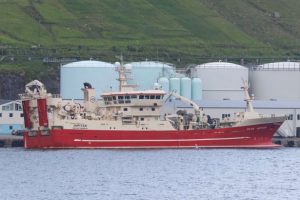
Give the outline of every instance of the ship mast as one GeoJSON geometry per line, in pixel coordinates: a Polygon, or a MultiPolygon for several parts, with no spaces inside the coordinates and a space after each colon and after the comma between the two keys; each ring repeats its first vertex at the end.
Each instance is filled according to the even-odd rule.
{"type": "Polygon", "coordinates": [[[138,86],[134,84],[128,84],[127,80],[132,79],[131,76],[131,66],[128,65],[126,68],[124,64],[123,66],[123,57],[122,55],[118,58],[120,58],[121,64],[120,62],[116,62],[115,65],[115,70],[118,72],[119,76],[117,80],[119,81],[119,91],[122,92],[134,91],[134,87],[135,88],[138,86]]]}
{"type": "Polygon", "coordinates": [[[243,86],[240,88],[244,90],[246,105],[246,111],[244,113],[244,119],[250,119],[259,118],[259,114],[255,111],[254,110],[252,102],[253,102],[253,98],[251,98],[248,91],[249,87],[248,81],[244,80],[243,79],[244,86],[243,86]]]}
{"type": "Polygon", "coordinates": [[[253,99],[254,98],[251,98],[248,91],[249,89],[249,85],[247,80],[243,80],[244,85],[240,88],[244,90],[246,105],[246,111],[249,112],[254,112],[253,103],[252,105],[253,99]]]}

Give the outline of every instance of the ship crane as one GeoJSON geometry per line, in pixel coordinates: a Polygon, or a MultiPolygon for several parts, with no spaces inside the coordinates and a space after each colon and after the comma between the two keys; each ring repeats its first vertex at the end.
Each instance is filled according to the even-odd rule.
{"type": "Polygon", "coordinates": [[[201,127],[209,127],[214,128],[217,124],[217,122],[208,115],[205,115],[202,108],[198,106],[195,102],[185,97],[179,95],[174,91],[173,91],[167,95],[165,99],[165,102],[172,96],[183,102],[192,106],[195,113],[195,121],[193,120],[194,121],[195,129],[198,129],[200,124],[201,127]]]}
{"type": "Polygon", "coordinates": [[[172,96],[173,96],[183,102],[188,104],[192,106],[195,112],[195,115],[198,117],[200,117],[203,112],[202,110],[196,103],[189,99],[185,97],[179,95],[174,91],[172,91],[172,92],[168,94],[165,100],[165,102],[172,96]]]}

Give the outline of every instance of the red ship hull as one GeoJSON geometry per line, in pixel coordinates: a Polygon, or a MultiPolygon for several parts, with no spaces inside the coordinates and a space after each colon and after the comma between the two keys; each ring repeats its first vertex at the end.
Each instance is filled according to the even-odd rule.
{"type": "Polygon", "coordinates": [[[263,124],[239,127],[221,128],[216,129],[194,130],[166,131],[153,131],[103,130],[83,130],[67,129],[59,130],[55,129],[49,131],[47,135],[42,134],[38,131],[35,136],[29,136],[28,132],[24,134],[24,146],[29,149],[34,148],[100,148],[271,148],[280,146],[272,143],[272,137],[282,123],[270,123],[268,124],[263,124]]]}

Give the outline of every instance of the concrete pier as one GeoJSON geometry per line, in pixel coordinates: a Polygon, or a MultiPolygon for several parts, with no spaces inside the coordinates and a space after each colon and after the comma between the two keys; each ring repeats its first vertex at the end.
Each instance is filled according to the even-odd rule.
{"type": "Polygon", "coordinates": [[[23,141],[23,137],[22,136],[6,135],[0,135],[0,148],[2,147],[6,148],[4,147],[23,147],[24,145],[23,141]]]}
{"type": "Polygon", "coordinates": [[[272,141],[273,141],[273,143],[281,145],[285,147],[300,147],[300,138],[294,137],[274,137],[272,141]]]}

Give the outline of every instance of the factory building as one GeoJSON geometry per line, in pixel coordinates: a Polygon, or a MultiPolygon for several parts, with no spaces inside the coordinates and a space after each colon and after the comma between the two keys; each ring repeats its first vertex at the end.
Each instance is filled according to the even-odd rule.
{"type": "Polygon", "coordinates": [[[1,100],[0,101],[0,134],[10,134],[14,131],[21,130],[24,128],[24,123],[22,107],[20,102],[19,101],[1,100]]]}
{"type": "Polygon", "coordinates": [[[296,100],[300,101],[300,62],[277,62],[275,63],[269,63],[257,66],[251,68],[250,73],[250,80],[252,92],[255,96],[255,99],[262,100],[268,100],[289,101],[287,100],[296,101],[296,100]]]}
{"type": "Polygon", "coordinates": [[[221,100],[225,99],[230,100],[242,100],[244,97],[243,89],[242,91],[241,87],[243,84],[243,80],[248,80],[248,68],[243,66],[231,63],[223,62],[213,62],[209,63],[198,65],[191,69],[191,74],[192,78],[200,78],[202,82],[202,95],[204,100],[221,100]]]}

